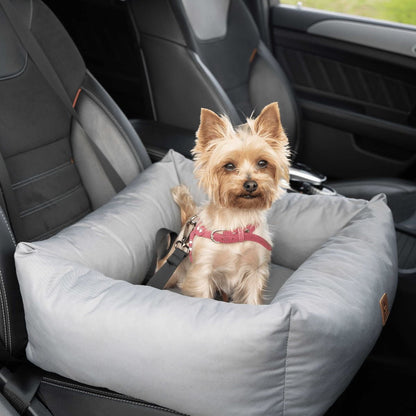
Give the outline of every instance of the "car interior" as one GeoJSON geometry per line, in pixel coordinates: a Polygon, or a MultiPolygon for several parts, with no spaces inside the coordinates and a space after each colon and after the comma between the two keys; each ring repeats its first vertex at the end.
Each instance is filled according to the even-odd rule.
{"type": "Polygon", "coordinates": [[[38,368],[25,360],[27,338],[22,301],[15,273],[13,255],[17,242],[44,240],[102,206],[144,170],[164,157],[171,148],[190,159],[202,107],[227,115],[235,126],[244,122],[247,117],[257,116],[264,106],[277,100],[291,147],[290,191],[310,195],[335,195],[368,200],[384,192],[395,222],[399,271],[397,291],[390,317],[379,339],[354,379],[325,415],[416,415],[416,317],[413,307],[416,295],[416,98],[415,27],[298,7],[286,6],[276,1],[254,0],[75,0],[68,3],[54,0],[0,0],[0,54],[5,57],[0,62],[0,125],[1,245],[0,413],[7,415],[153,415],[184,414],[170,408],[81,383],[38,368]]]}

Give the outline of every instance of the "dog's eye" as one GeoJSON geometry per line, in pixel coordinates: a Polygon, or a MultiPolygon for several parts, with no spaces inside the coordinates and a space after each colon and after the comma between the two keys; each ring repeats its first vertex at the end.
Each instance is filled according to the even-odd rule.
{"type": "Polygon", "coordinates": [[[268,162],[264,160],[259,160],[257,164],[259,168],[265,168],[268,164],[268,162]]]}
{"type": "Polygon", "coordinates": [[[224,165],[225,170],[230,171],[234,171],[236,168],[234,164],[232,163],[228,163],[224,165]]]}

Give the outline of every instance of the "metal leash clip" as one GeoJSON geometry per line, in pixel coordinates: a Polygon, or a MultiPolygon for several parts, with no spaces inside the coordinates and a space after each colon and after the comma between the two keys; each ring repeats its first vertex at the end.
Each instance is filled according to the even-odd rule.
{"type": "Polygon", "coordinates": [[[188,244],[191,232],[195,227],[197,223],[198,216],[196,214],[192,217],[186,222],[184,230],[182,237],[182,239],[176,241],[175,246],[175,248],[177,248],[183,251],[188,254],[190,250],[188,244]]]}

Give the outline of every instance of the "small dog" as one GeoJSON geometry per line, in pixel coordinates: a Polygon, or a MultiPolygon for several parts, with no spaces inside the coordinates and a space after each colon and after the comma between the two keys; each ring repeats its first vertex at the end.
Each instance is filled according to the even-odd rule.
{"type": "Polygon", "coordinates": [[[179,266],[168,282],[165,287],[178,286],[184,294],[197,297],[214,298],[217,292],[223,293],[235,303],[262,304],[264,290],[268,279],[272,245],[264,212],[284,193],[284,181],[289,182],[289,159],[288,140],[281,125],[279,109],[276,102],[265,107],[256,119],[247,119],[247,123],[234,129],[228,118],[224,116],[219,116],[210,110],[202,109],[199,129],[196,134],[197,138],[193,152],[195,163],[195,175],[199,180],[199,184],[209,196],[209,202],[198,210],[187,188],[183,185],[173,188],[172,193],[175,201],[181,209],[181,220],[183,225],[192,216],[197,214],[197,224],[191,234],[189,243],[190,254],[179,266]]]}

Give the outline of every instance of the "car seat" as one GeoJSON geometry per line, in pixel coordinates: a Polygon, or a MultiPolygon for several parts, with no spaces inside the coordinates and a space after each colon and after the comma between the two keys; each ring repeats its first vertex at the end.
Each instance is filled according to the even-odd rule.
{"type": "MultiPolygon", "coordinates": [[[[31,31],[59,77],[78,114],[80,126],[34,63],[31,57],[23,47],[1,7],[0,20],[1,57],[0,65],[0,148],[3,169],[0,178],[2,189],[2,206],[11,223],[1,211],[1,291],[0,349],[2,393],[9,399],[20,394],[20,389],[35,380],[34,392],[49,409],[58,408],[53,414],[126,415],[158,415],[173,413],[161,407],[101,389],[93,388],[26,365],[25,348],[27,341],[23,309],[13,261],[16,239],[28,241],[44,239],[75,222],[103,204],[116,194],[108,168],[103,160],[111,165],[126,185],[151,164],[143,145],[128,120],[104,89],[87,70],[80,54],[61,24],[46,6],[38,0],[13,0],[13,4],[19,17],[31,31]],[[14,233],[20,226],[20,236],[14,233]]],[[[31,401],[30,392],[28,401],[20,405],[19,413],[49,415],[36,398],[31,401]]],[[[5,405],[4,415],[11,406],[5,405]]]]}
{"type": "MultiPolygon", "coordinates": [[[[244,1],[240,0],[224,0],[218,1],[156,0],[152,1],[133,1],[129,3],[131,13],[140,33],[140,41],[144,54],[156,119],[160,122],[195,131],[197,124],[199,108],[206,107],[218,112],[227,114],[235,124],[244,122],[245,118],[258,111],[270,102],[278,101],[282,116],[282,122],[288,136],[295,159],[302,142],[302,120],[291,85],[280,65],[262,40],[257,27],[244,1]]],[[[386,194],[396,222],[400,222],[412,215],[416,208],[416,185],[411,181],[389,177],[385,178],[342,180],[327,183],[341,194],[350,197],[368,199],[381,192],[386,194]]],[[[135,125],[139,132],[145,130],[146,124],[136,120],[135,125]]],[[[143,137],[146,145],[152,146],[152,142],[143,137]]]]}

